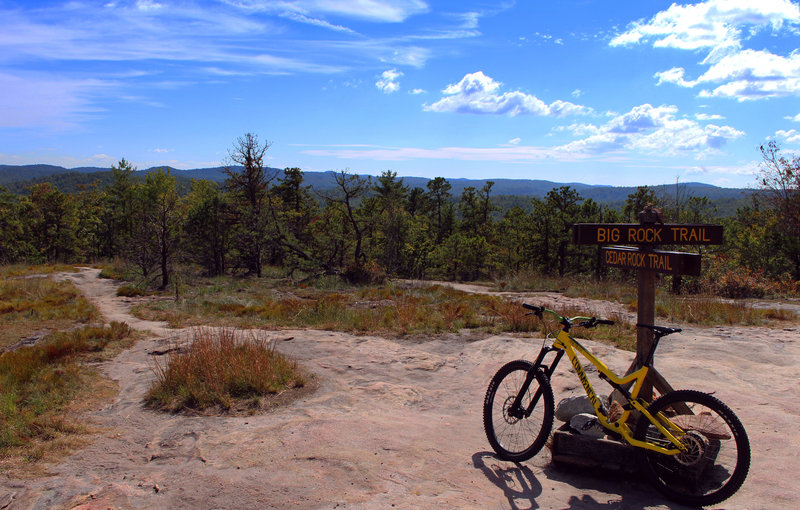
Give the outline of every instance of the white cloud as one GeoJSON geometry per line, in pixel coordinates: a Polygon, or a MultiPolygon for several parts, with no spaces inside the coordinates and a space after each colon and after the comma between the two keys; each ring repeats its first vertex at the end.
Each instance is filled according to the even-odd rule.
{"type": "Polygon", "coordinates": [[[697,82],[688,81],[684,79],[685,73],[685,69],[676,67],[665,71],[656,73],[655,76],[658,80],[657,85],[661,85],[663,83],[673,83],[682,87],[687,87],[691,88],[697,84],[697,82]]]}
{"type": "Polygon", "coordinates": [[[692,88],[700,84],[722,83],[717,88],[700,90],[699,97],[721,97],[732,98],[742,101],[773,97],[797,95],[800,91],[800,53],[793,53],[787,58],[765,51],[745,50],[725,57],[711,66],[705,73],[693,81],[684,79],[685,69],[675,68],[655,74],[659,83],[673,83],[682,87],[692,88]]]}
{"type": "Polygon", "coordinates": [[[725,118],[724,116],[717,114],[711,114],[697,113],[699,114],[695,114],[695,118],[700,121],[719,120],[724,120],[725,118]]]}
{"type": "Polygon", "coordinates": [[[428,11],[428,6],[425,2],[418,0],[312,0],[308,1],[295,2],[306,8],[339,15],[357,18],[365,18],[373,21],[388,22],[401,22],[413,15],[420,14],[428,11]]]}
{"type": "Polygon", "coordinates": [[[558,131],[569,131],[575,136],[582,136],[593,135],[597,134],[602,130],[593,124],[587,124],[583,123],[579,124],[575,123],[567,126],[561,126],[555,129],[558,131]]]}
{"type": "Polygon", "coordinates": [[[576,98],[579,98],[583,93],[580,89],[576,89],[572,91],[571,95],[576,98]]]}
{"type": "Polygon", "coordinates": [[[622,46],[653,41],[653,47],[667,47],[688,50],[704,50],[708,52],[701,64],[710,66],[706,72],[695,80],[685,79],[686,70],[679,67],[656,73],[657,84],[672,83],[681,87],[692,88],[700,84],[718,84],[715,88],[701,90],[698,96],[732,98],[741,101],[800,94],[800,54],[794,53],[787,57],[776,55],[767,50],[742,49],[743,42],[760,31],[769,28],[776,33],[786,25],[800,24],[800,7],[788,0],[709,0],[698,4],[683,5],[673,4],[667,9],[658,13],[648,21],[635,22],[610,42],[611,46],[622,46]]]}
{"type": "Polygon", "coordinates": [[[592,113],[590,108],[564,101],[558,100],[549,105],[535,96],[518,91],[499,93],[502,84],[485,75],[481,70],[464,76],[460,82],[448,85],[443,91],[445,97],[430,105],[424,105],[425,111],[505,115],[513,116],[521,114],[530,114],[542,116],[560,116],[592,113]]]}
{"type": "Polygon", "coordinates": [[[787,130],[789,131],[781,130],[777,131],[776,134],[777,137],[783,139],[786,143],[793,144],[800,144],[800,131],[793,129],[787,130]]]}
{"type": "Polygon", "coordinates": [[[16,75],[0,73],[0,127],[12,127],[61,129],[71,127],[100,110],[92,105],[90,97],[114,88],[114,83],[91,79],[72,79],[65,77],[40,75],[36,73],[27,73],[16,75]]]}
{"type": "Polygon", "coordinates": [[[685,170],[686,174],[699,174],[706,175],[710,174],[733,175],[740,176],[751,175],[755,176],[760,170],[760,162],[753,161],[737,166],[713,165],[700,165],[686,168],[685,170]]]}
{"type": "Polygon", "coordinates": [[[423,89],[417,88],[414,89],[408,92],[413,95],[418,95],[427,93],[427,91],[423,89]]]}
{"type": "Polygon", "coordinates": [[[657,154],[695,153],[696,157],[702,157],[709,153],[720,149],[729,141],[745,134],[733,127],[710,124],[703,126],[693,120],[677,117],[678,109],[674,106],[664,106],[654,107],[648,103],[633,108],[627,113],[614,117],[602,126],[584,125],[573,125],[568,128],[576,134],[589,134],[586,138],[563,145],[559,150],[596,154],[620,151],[630,151],[657,154]]]}
{"type": "MultiPolygon", "coordinates": [[[[49,154],[53,149],[40,148],[35,151],[21,154],[7,154],[0,152],[0,160],[5,164],[17,165],[40,164],[47,164],[61,166],[65,168],[88,167],[102,167],[109,168],[118,162],[119,158],[114,158],[105,154],[96,154],[80,158],[69,156],[49,154]]],[[[207,167],[218,166],[216,165],[208,165],[207,167]]]]}
{"type": "Polygon", "coordinates": [[[141,11],[156,11],[162,8],[163,5],[152,0],[138,0],[136,4],[137,9],[141,11]]]}
{"type": "Polygon", "coordinates": [[[639,21],[631,24],[626,31],[611,40],[611,46],[622,46],[653,41],[653,47],[668,47],[688,50],[709,49],[709,59],[716,59],[740,48],[743,28],[747,27],[750,34],[768,27],[778,31],[785,23],[800,23],[800,8],[788,0],[709,0],[695,4],[683,5],[673,4],[667,9],[658,13],[648,21],[639,21]]]}
{"type": "Polygon", "coordinates": [[[295,11],[288,11],[280,13],[280,16],[298,22],[318,26],[340,32],[355,34],[355,31],[345,26],[333,24],[324,20],[310,17],[295,11]]]}
{"type": "Polygon", "coordinates": [[[628,113],[618,116],[601,126],[589,124],[574,124],[563,129],[585,138],[562,145],[550,147],[520,145],[521,139],[516,137],[500,147],[450,147],[430,148],[363,145],[330,146],[303,150],[309,155],[350,159],[366,159],[399,161],[413,159],[449,159],[471,161],[528,162],[543,160],[558,161],[576,161],[603,156],[613,159],[634,153],[658,156],[668,156],[678,154],[694,154],[698,160],[721,148],[729,141],[745,134],[729,126],[701,125],[695,121],[677,117],[677,108],[673,106],[654,107],[645,103],[632,109],[628,113]]]}
{"type": "Polygon", "coordinates": [[[734,98],[740,101],[800,94],[800,54],[794,53],[787,58],[765,51],[746,50],[724,58],[714,65],[705,73],[697,79],[696,83],[724,83],[712,90],[702,90],[700,97],[723,97],[734,98]]]}
{"type": "Polygon", "coordinates": [[[418,0],[286,0],[282,1],[266,0],[223,0],[232,5],[249,9],[272,12],[279,11],[291,11],[306,15],[310,13],[317,14],[329,14],[352,18],[364,19],[376,22],[402,22],[410,16],[427,12],[429,8],[425,2],[418,0]]]}
{"type": "MultiPolygon", "coordinates": [[[[428,159],[474,161],[492,161],[523,162],[541,160],[551,158],[554,154],[552,149],[544,147],[522,146],[496,147],[489,148],[475,147],[444,147],[432,149],[412,147],[395,147],[360,145],[349,145],[305,150],[303,153],[316,156],[333,157],[345,159],[369,159],[389,161],[400,161],[412,159],[428,159]]],[[[578,159],[578,155],[574,157],[562,153],[561,158],[571,160],[578,159]]]]}
{"type": "Polygon", "coordinates": [[[800,113],[793,117],[791,116],[783,117],[787,120],[790,120],[796,122],[800,122],[800,113]]]}
{"type": "Polygon", "coordinates": [[[396,80],[403,76],[403,73],[395,69],[391,69],[383,72],[380,79],[375,84],[377,88],[386,94],[389,94],[397,91],[400,87],[396,80]]]}

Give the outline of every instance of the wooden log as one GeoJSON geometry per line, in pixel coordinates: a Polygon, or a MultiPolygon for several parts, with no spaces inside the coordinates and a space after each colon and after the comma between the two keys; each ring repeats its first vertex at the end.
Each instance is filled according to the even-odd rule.
{"type": "Polygon", "coordinates": [[[566,426],[554,431],[552,439],[552,462],[557,466],[596,469],[619,473],[635,474],[639,471],[635,449],[629,445],[614,440],[602,438],[596,438],[573,433],[566,426]]]}

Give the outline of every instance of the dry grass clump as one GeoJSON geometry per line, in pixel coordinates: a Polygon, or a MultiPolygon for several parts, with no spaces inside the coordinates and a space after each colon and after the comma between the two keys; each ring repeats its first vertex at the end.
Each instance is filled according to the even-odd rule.
{"type": "Polygon", "coordinates": [[[504,330],[514,332],[531,332],[540,330],[542,327],[542,323],[536,316],[530,315],[530,311],[522,307],[521,303],[513,301],[497,299],[490,306],[491,312],[497,315],[504,325],[504,330]]]}
{"type": "Polygon", "coordinates": [[[762,269],[758,270],[752,270],[741,266],[731,257],[722,253],[712,254],[703,254],[703,274],[699,277],[691,279],[686,283],[686,290],[691,293],[698,294],[706,294],[734,299],[751,298],[795,297],[800,294],[800,283],[787,274],[780,277],[769,275],[762,269]]]}
{"type": "Polygon", "coordinates": [[[64,329],[73,326],[77,323],[89,323],[99,319],[99,312],[74,286],[71,282],[63,281],[57,282],[49,278],[24,278],[0,280],[0,349],[40,329],[64,329]]]}
{"type": "Polygon", "coordinates": [[[272,343],[262,336],[252,332],[248,338],[237,338],[236,331],[229,329],[195,329],[191,343],[185,347],[173,349],[168,355],[165,364],[154,359],[153,370],[157,378],[149,390],[145,400],[151,406],[169,411],[200,410],[217,407],[228,410],[238,407],[243,403],[248,407],[258,407],[260,397],[276,394],[290,388],[303,387],[307,381],[299,371],[297,365],[276,351],[272,343]]]}
{"type": "Polygon", "coordinates": [[[81,390],[88,371],[79,363],[88,353],[94,356],[112,343],[119,343],[130,338],[131,330],[126,323],[112,323],[110,327],[90,326],[66,332],[53,333],[35,345],[0,354],[0,452],[15,446],[24,445],[35,439],[51,439],[65,432],[76,431],[76,424],[67,422],[61,411],[81,390]]]}
{"type": "Polygon", "coordinates": [[[143,318],[166,321],[176,327],[190,325],[212,325],[248,328],[300,328],[304,327],[360,333],[403,334],[431,334],[479,328],[495,328],[497,321],[488,312],[488,306],[498,298],[472,295],[441,286],[410,287],[389,286],[352,288],[349,292],[329,291],[308,288],[288,287],[283,289],[233,288],[226,286],[215,286],[217,292],[211,293],[202,289],[185,293],[181,300],[162,301],[143,304],[134,308],[134,314],[143,318]]]}
{"type": "Polygon", "coordinates": [[[116,295],[122,297],[137,297],[145,295],[145,291],[142,289],[133,285],[123,285],[118,287],[116,291],[116,295]]]}
{"type": "Polygon", "coordinates": [[[15,264],[6,265],[0,266],[0,278],[16,278],[34,275],[47,275],[59,272],[79,272],[73,265],[63,264],[45,264],[37,265],[15,264]]]}
{"type": "Polygon", "coordinates": [[[23,321],[57,319],[64,318],[79,321],[89,321],[97,318],[97,312],[87,300],[81,299],[82,295],[71,282],[63,281],[59,282],[46,278],[29,278],[0,281],[0,315],[4,320],[11,321],[18,320],[23,321]]]}
{"type": "MultiPolygon", "coordinates": [[[[212,325],[248,328],[314,328],[349,332],[400,335],[422,335],[461,331],[467,329],[497,332],[531,332],[540,330],[540,322],[534,317],[526,316],[526,311],[519,303],[495,296],[471,294],[440,285],[407,286],[389,285],[352,288],[348,291],[323,291],[308,288],[264,289],[245,287],[240,291],[225,285],[214,285],[215,293],[203,292],[188,293],[179,301],[161,301],[143,304],[134,309],[134,313],[146,319],[168,321],[172,326],[199,325],[212,325]]],[[[636,334],[629,331],[630,326],[616,326],[612,328],[601,328],[609,331],[604,339],[620,345],[627,345],[636,334]]],[[[586,314],[586,310],[574,310],[575,314],[586,314]]],[[[592,337],[604,337],[599,333],[593,333],[592,337]]]]}
{"type": "Polygon", "coordinates": [[[750,303],[743,301],[721,299],[713,296],[695,296],[687,297],[665,296],[656,298],[656,314],[673,322],[682,322],[705,325],[762,325],[772,320],[783,321],[797,320],[797,316],[793,313],[785,310],[756,308],[750,303]]]}

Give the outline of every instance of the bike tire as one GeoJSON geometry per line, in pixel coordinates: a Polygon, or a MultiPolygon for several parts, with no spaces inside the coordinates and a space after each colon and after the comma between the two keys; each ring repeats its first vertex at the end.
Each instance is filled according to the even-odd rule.
{"type": "Polygon", "coordinates": [[[485,433],[490,444],[499,457],[504,460],[519,462],[528,460],[539,452],[546,442],[552,429],[554,412],[554,400],[553,393],[549,380],[541,370],[537,370],[528,390],[522,401],[522,407],[526,408],[531,401],[537,390],[541,388],[541,395],[530,416],[519,418],[509,416],[508,410],[524,384],[528,373],[535,369],[533,363],[523,360],[517,360],[508,363],[499,369],[490,382],[485,397],[483,407],[483,417],[485,433]]]}
{"type": "MultiPolygon", "coordinates": [[[[660,412],[687,432],[679,439],[691,448],[689,452],[673,455],[666,455],[641,448],[640,458],[648,478],[662,494],[673,500],[686,505],[705,506],[717,504],[729,498],[742,486],[749,470],[751,453],[748,437],[742,423],[729,407],[712,395],[694,390],[680,390],[670,392],[653,401],[647,409],[654,416],[660,412]]],[[[660,443],[667,447],[671,444],[643,414],[637,423],[634,436],[638,440],[660,443]]]]}

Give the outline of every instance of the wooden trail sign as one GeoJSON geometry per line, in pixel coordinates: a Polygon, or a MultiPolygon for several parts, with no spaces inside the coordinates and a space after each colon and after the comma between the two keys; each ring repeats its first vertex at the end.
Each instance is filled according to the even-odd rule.
{"type": "Polygon", "coordinates": [[[633,245],[657,245],[668,244],[691,245],[700,245],[723,244],[723,229],[722,225],[696,224],[691,225],[671,224],[607,224],[586,223],[573,225],[573,243],[578,244],[610,244],[633,245]]]}
{"type": "Polygon", "coordinates": [[[696,276],[700,274],[701,257],[699,254],[680,252],[655,250],[645,251],[634,248],[621,246],[603,247],[603,261],[605,265],[628,269],[640,269],[676,275],[691,275],[696,276]]]}
{"type": "MultiPolygon", "coordinates": [[[[612,246],[603,248],[603,263],[609,266],[637,270],[638,304],[637,319],[639,324],[655,324],[655,290],[657,273],[677,275],[700,275],[701,255],[691,253],[656,250],[653,246],[664,245],[710,245],[723,243],[723,227],[719,225],[703,224],[659,224],[660,213],[647,206],[639,215],[640,223],[601,224],[595,223],[577,224],[573,226],[573,243],[584,245],[633,245],[638,247],[612,246]]],[[[641,367],[653,344],[653,334],[648,328],[637,328],[637,356],[626,374],[630,374],[641,367]]],[[[653,386],[662,394],[674,390],[660,373],[654,368],[649,371],[647,380],[640,393],[641,397],[650,400],[653,386]]]]}

